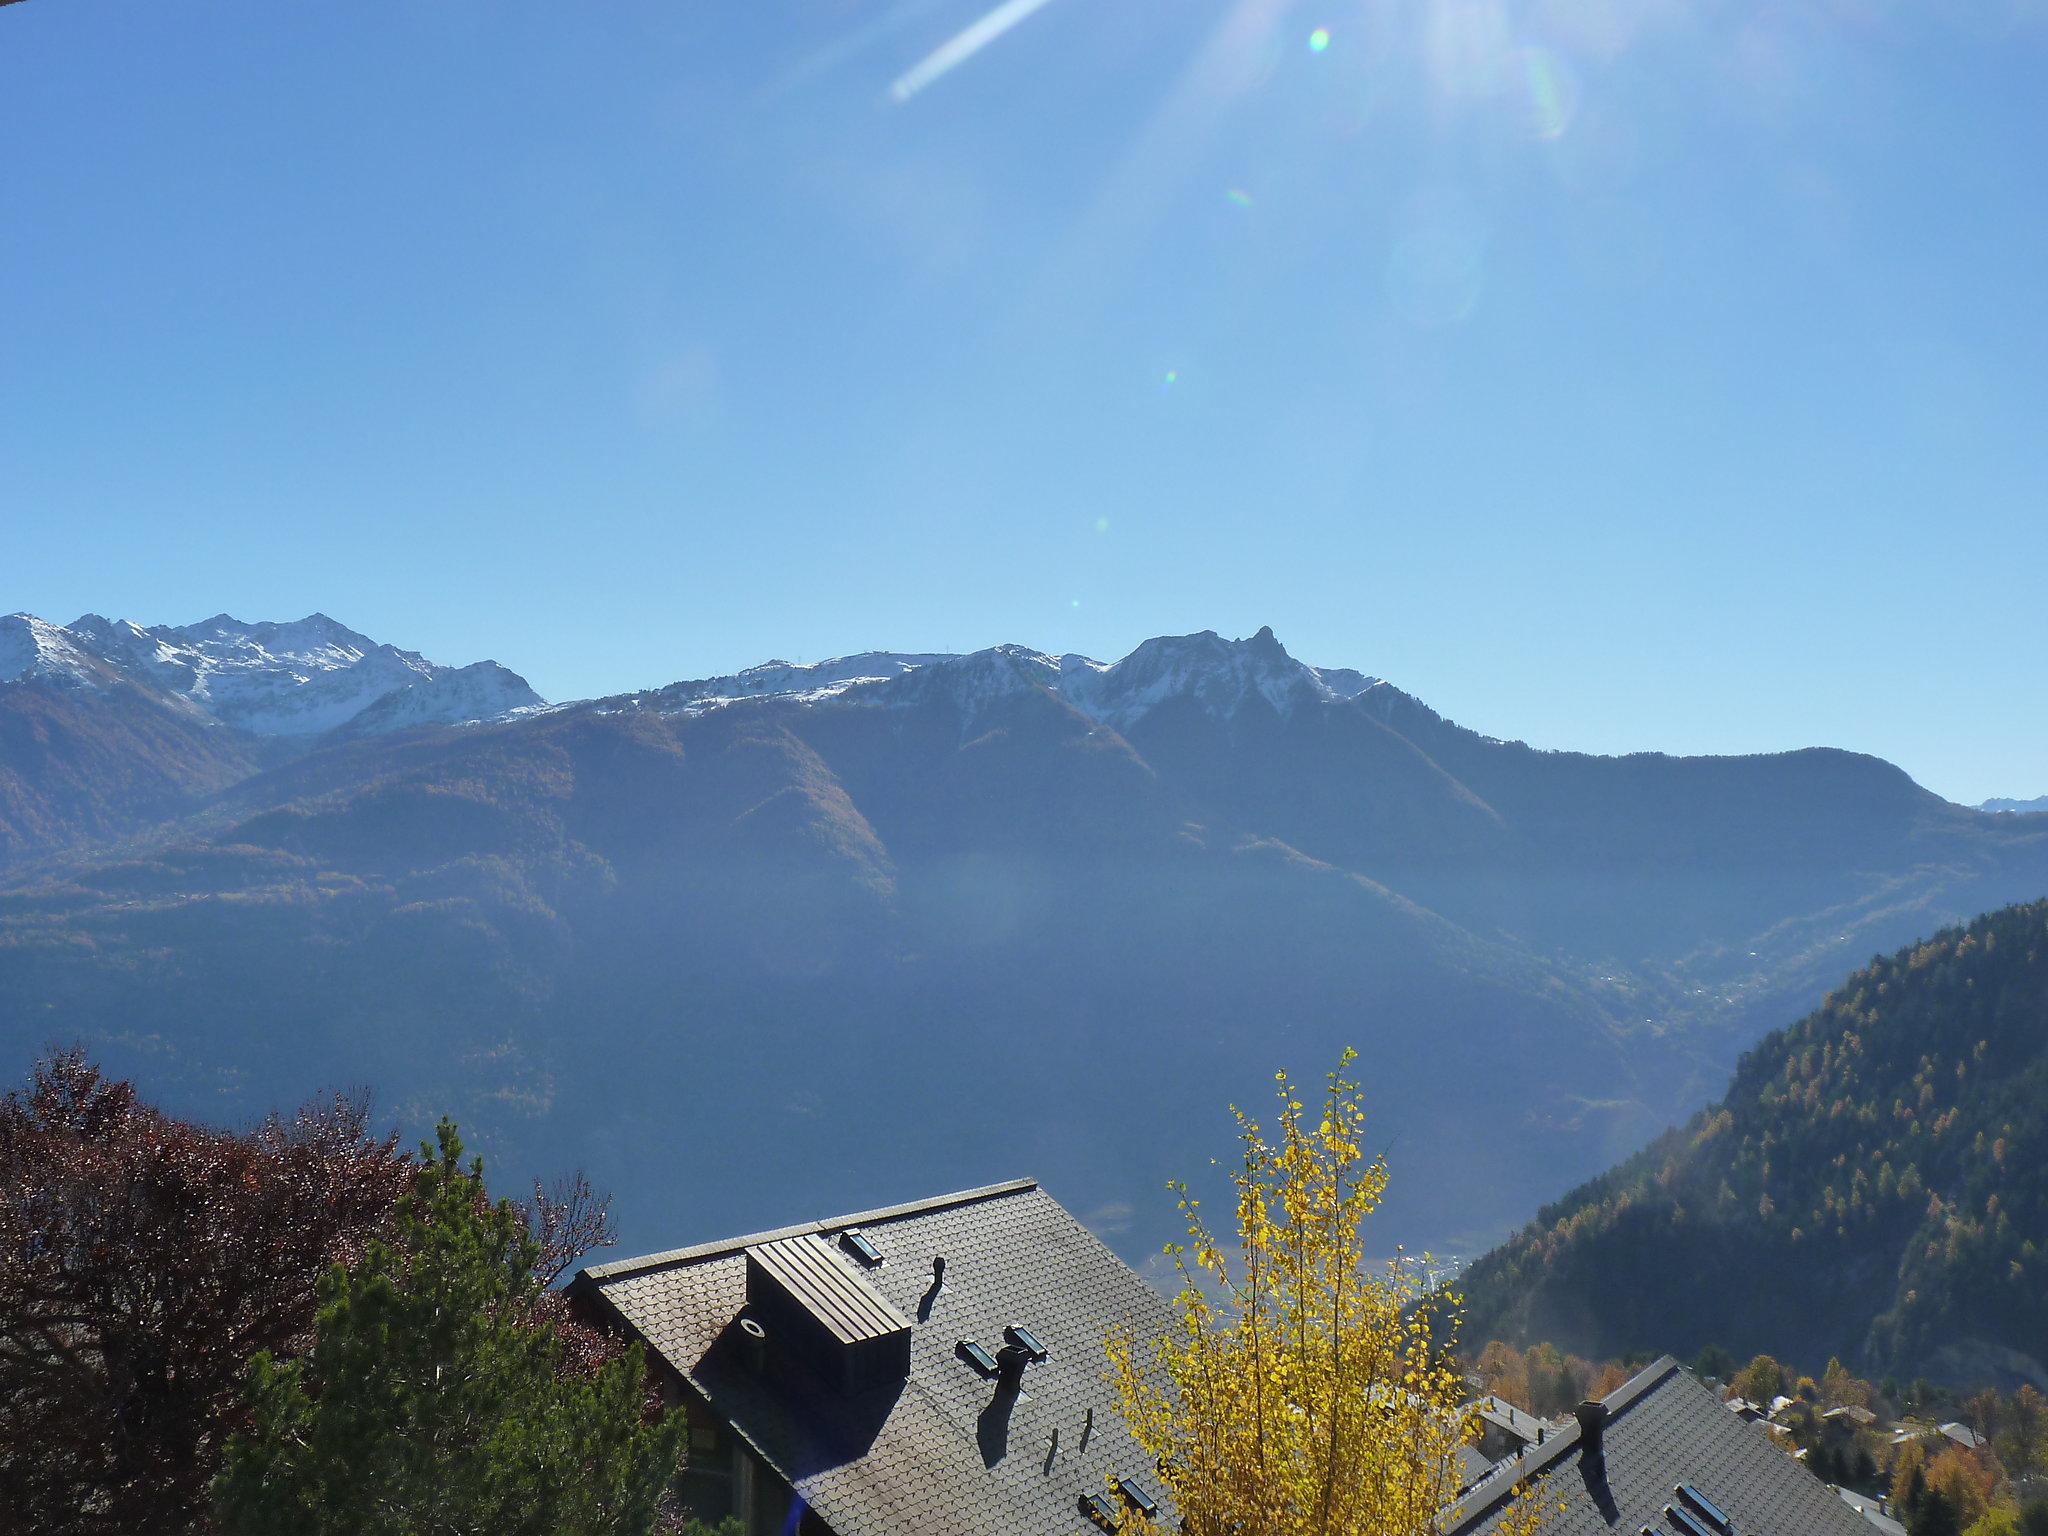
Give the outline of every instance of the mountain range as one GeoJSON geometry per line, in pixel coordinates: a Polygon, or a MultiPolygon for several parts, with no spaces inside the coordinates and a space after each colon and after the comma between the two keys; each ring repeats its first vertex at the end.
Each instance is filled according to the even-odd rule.
{"type": "Polygon", "coordinates": [[[1227,1112],[1280,1065],[1311,1074],[1358,1045],[1397,1171],[1390,1235],[1474,1249],[1709,1098],[1746,1045],[1814,1004],[1854,958],[1975,912],[2048,892],[2048,819],[1987,816],[1943,801],[1879,759],[1827,748],[1743,759],[1542,752],[1461,727],[1383,679],[1298,662],[1273,635],[1159,637],[1112,664],[1007,645],[963,655],[870,653],[550,706],[502,667],[440,668],[318,617],[287,625],[0,624],[0,1030],[22,1056],[46,1039],[79,1039],[187,1103],[247,1114],[326,1084],[370,1081],[409,1125],[449,1108],[514,1173],[582,1163],[617,1191],[629,1240],[655,1245],[1031,1171],[1133,1255],[1175,1231],[1164,1180],[1200,1174],[1231,1132],[1227,1112]]]}

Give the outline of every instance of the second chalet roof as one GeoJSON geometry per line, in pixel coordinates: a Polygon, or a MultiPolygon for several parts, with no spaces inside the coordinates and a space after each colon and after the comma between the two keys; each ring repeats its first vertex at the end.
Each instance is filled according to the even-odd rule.
{"type": "Polygon", "coordinates": [[[1548,1436],[1543,1447],[1504,1462],[1496,1475],[1449,1513],[1443,1525],[1449,1536],[1479,1536],[1501,1529],[1517,1479],[1528,1478],[1537,1496],[1538,1536],[1613,1536],[1647,1529],[1662,1536],[1681,1530],[1663,1514],[1680,1484],[1690,1484],[1727,1515],[1741,1536],[1871,1536],[1869,1525],[1825,1484],[1776,1446],[1762,1428],[1731,1412],[1674,1360],[1666,1356],[1607,1396],[1602,1453],[1597,1459],[1583,1453],[1581,1425],[1567,1420],[1548,1436]]]}
{"type": "Polygon", "coordinates": [[[1481,1419],[1490,1422],[1526,1443],[1533,1443],[1556,1428],[1552,1422],[1519,1408],[1495,1395],[1488,1395],[1478,1400],[1473,1409],[1481,1419]]]}
{"type": "Polygon", "coordinates": [[[1167,1302],[1030,1179],[1018,1181],[586,1269],[576,1285],[614,1311],[786,1480],[837,1536],[1083,1536],[1094,1529],[1078,1509],[1082,1494],[1102,1492],[1109,1476],[1129,1477],[1163,1506],[1168,1502],[1148,1459],[1129,1436],[1106,1381],[1105,1337],[1115,1328],[1159,1335],[1171,1323],[1167,1302]],[[871,1291],[910,1333],[908,1379],[843,1397],[752,1366],[739,1333],[750,1256],[821,1252],[846,1280],[871,1291]],[[1007,1397],[957,1348],[963,1340],[1000,1352],[1012,1324],[1030,1331],[1049,1356],[1026,1367],[1022,1395],[1007,1397]],[[856,1227],[881,1257],[856,1273],[839,1240],[856,1227]],[[933,1286],[933,1259],[945,1258],[944,1287],[933,1286]]]}

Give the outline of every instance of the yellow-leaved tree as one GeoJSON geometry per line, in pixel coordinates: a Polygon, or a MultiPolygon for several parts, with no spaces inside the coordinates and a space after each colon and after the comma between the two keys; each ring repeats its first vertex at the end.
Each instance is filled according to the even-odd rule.
{"type": "MultiPolygon", "coordinates": [[[[1369,1263],[1361,1230],[1388,1188],[1387,1165],[1363,1150],[1365,1115],[1360,1087],[1347,1076],[1356,1054],[1346,1050],[1314,1113],[1297,1097],[1285,1073],[1277,1075],[1281,1111],[1271,1134],[1234,1105],[1244,1159],[1234,1178],[1237,1192],[1236,1241],[1226,1244],[1211,1228],[1185,1184],[1174,1184],[1190,1241],[1167,1248],[1181,1277],[1174,1328],[1162,1339],[1139,1341],[1125,1332],[1108,1340],[1112,1385],[1136,1440],[1155,1460],[1185,1536],[1433,1536],[1460,1488],[1460,1449],[1476,1431],[1454,1360],[1456,1299],[1421,1307],[1422,1281],[1413,1266],[1369,1263]]],[[[1503,1530],[1533,1530],[1535,1509],[1524,1493],[1503,1530]]],[[[1136,1511],[1125,1512],[1126,1533],[1153,1529],[1136,1511]]]]}

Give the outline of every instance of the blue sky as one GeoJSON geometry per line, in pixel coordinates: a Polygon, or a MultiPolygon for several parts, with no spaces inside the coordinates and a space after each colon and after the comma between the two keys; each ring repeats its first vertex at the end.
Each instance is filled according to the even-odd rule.
{"type": "Polygon", "coordinates": [[[1273,627],[1298,656],[1385,675],[1474,727],[1558,747],[1742,752],[1824,742],[1882,753],[1953,798],[2048,792],[2048,196],[2048,6],[1654,0],[1011,0],[616,0],[601,7],[507,1],[33,0],[0,8],[0,608],[168,621],[328,613],[448,661],[495,656],[559,698],[870,647],[965,648],[1009,640],[1112,657],[1152,633],[1273,627]]]}

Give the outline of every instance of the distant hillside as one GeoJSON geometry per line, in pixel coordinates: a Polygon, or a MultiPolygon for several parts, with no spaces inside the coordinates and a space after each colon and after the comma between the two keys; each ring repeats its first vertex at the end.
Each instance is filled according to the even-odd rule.
{"type": "Polygon", "coordinates": [[[256,744],[190,711],[172,707],[147,690],[110,677],[94,691],[0,682],[0,868],[54,851],[115,839],[188,810],[257,770],[256,744]]]}
{"type": "Polygon", "coordinates": [[[1538,1220],[1466,1273],[1471,1336],[1521,1342],[1542,1339],[1597,1358],[1659,1348],[1688,1353],[1714,1342],[1742,1357],[1762,1350],[1809,1365],[1835,1354],[1870,1373],[1979,1379],[1990,1373],[2048,1384],[2048,902],[2007,908],[1871,963],[1798,1024],[1769,1037],[1743,1058],[1725,1100],[1539,1214],[1538,1220]]]}
{"type": "Polygon", "coordinates": [[[1982,802],[1976,809],[1988,813],[2048,814],[2048,794],[2030,799],[1994,798],[1982,802]]]}

